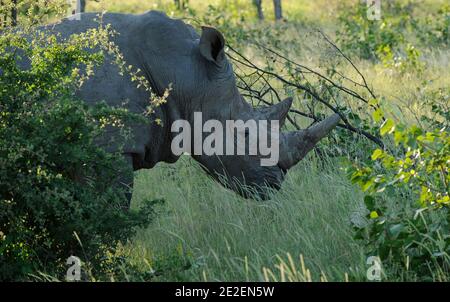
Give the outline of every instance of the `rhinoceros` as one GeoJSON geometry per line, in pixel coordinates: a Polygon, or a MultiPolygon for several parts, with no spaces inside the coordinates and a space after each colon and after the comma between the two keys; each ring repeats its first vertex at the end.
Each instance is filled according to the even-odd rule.
{"type": "MultiPolygon", "coordinates": [[[[194,112],[201,112],[204,120],[264,120],[284,122],[292,104],[291,98],[270,107],[256,108],[247,103],[238,90],[232,65],[227,58],[225,51],[225,39],[219,31],[212,27],[203,26],[200,34],[191,26],[180,20],[170,18],[162,12],[151,11],[140,15],[109,13],[103,15],[103,23],[108,24],[119,34],[114,37],[114,43],[120,48],[126,63],[145,71],[145,76],[155,93],[162,94],[170,85],[172,88],[166,102],[155,109],[154,115],[160,119],[162,123],[152,123],[132,126],[133,140],[124,146],[123,153],[131,173],[123,173],[130,177],[122,177],[121,182],[131,189],[133,184],[132,171],[152,168],[159,162],[175,163],[179,157],[171,151],[171,142],[175,135],[171,130],[171,124],[177,120],[185,120],[193,123],[194,112]]],[[[278,163],[271,166],[261,166],[259,156],[249,155],[232,156],[224,155],[191,155],[211,176],[230,189],[246,197],[268,199],[271,195],[267,188],[279,189],[287,171],[303,158],[311,149],[337,125],[340,120],[339,115],[335,114],[307,129],[292,132],[280,133],[278,163]]],[[[117,65],[105,63],[97,68],[94,75],[83,85],[78,93],[80,98],[90,104],[103,101],[112,106],[126,106],[130,112],[140,113],[148,106],[149,92],[137,87],[127,75],[120,75],[117,65]]],[[[60,33],[63,38],[98,26],[97,13],[82,13],[77,20],[66,19],[45,29],[60,33]]]]}

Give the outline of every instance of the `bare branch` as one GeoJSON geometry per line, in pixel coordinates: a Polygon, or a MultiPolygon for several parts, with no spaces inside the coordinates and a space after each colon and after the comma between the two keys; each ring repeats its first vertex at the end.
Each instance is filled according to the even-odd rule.
{"type": "MultiPolygon", "coordinates": [[[[254,98],[267,105],[274,104],[264,99],[259,91],[253,87],[256,83],[260,82],[269,88],[263,93],[267,94],[269,92],[275,96],[278,101],[281,101],[279,94],[269,81],[268,77],[276,79],[285,86],[292,87],[304,91],[314,99],[340,116],[343,122],[337,126],[363,136],[372,141],[384,149],[384,144],[381,139],[373,135],[368,132],[351,125],[346,116],[336,107],[332,105],[317,92],[309,82],[305,85],[297,82],[289,80],[276,72],[259,67],[230,45],[228,45],[231,52],[227,53],[230,59],[239,65],[247,68],[253,71],[250,75],[237,75],[238,79],[244,84],[238,88],[248,92],[249,97],[254,98]],[[243,77],[249,77],[257,75],[256,81],[254,79],[250,85],[243,77]]],[[[332,87],[367,104],[370,102],[356,92],[335,82],[331,79],[308,67],[297,63],[284,56],[276,51],[270,49],[254,41],[255,45],[269,52],[285,62],[287,62],[299,68],[299,73],[302,74],[306,71],[310,74],[314,75],[329,85],[325,86],[328,94],[334,99],[334,97],[330,89],[332,87]]],[[[293,108],[290,112],[304,117],[311,118],[315,123],[321,120],[314,112],[313,108],[309,108],[311,113],[306,113],[293,108]]],[[[375,95],[368,85],[363,75],[357,70],[363,80],[363,84],[352,81],[368,90],[373,98],[375,95]]],[[[289,121],[299,130],[299,125],[289,117],[289,121]]],[[[346,58],[356,70],[358,68],[346,57],[346,58]]],[[[371,107],[376,108],[376,106],[371,107]]]]}

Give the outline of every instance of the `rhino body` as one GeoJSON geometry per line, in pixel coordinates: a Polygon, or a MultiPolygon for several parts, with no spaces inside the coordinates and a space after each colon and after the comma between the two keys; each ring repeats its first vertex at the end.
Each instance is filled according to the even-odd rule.
{"type": "MultiPolygon", "coordinates": [[[[132,188],[132,171],[152,167],[159,162],[173,163],[179,158],[171,152],[171,142],[176,134],[171,132],[171,125],[174,121],[182,119],[193,123],[194,112],[202,112],[204,120],[212,119],[221,121],[257,119],[278,120],[283,124],[293,100],[289,99],[271,107],[255,109],[243,99],[236,86],[233,69],[224,52],[225,40],[219,31],[209,27],[203,27],[202,33],[198,34],[194,28],[180,20],[171,19],[161,12],[153,11],[138,15],[105,13],[102,22],[109,25],[118,33],[113,40],[123,53],[126,63],[143,70],[154,91],[160,95],[171,85],[172,89],[166,103],[156,108],[154,115],[162,121],[161,125],[154,123],[132,125],[133,140],[126,144],[122,152],[129,165],[129,173],[124,173],[120,182],[132,188]]],[[[247,197],[249,192],[241,187],[250,188],[255,194],[263,199],[270,198],[266,187],[279,189],[287,170],[298,162],[323,137],[337,125],[340,116],[335,115],[309,129],[295,132],[281,134],[279,164],[268,167],[261,167],[258,156],[219,156],[193,155],[193,158],[201,164],[205,171],[231,189],[247,197]]],[[[149,93],[132,82],[129,76],[120,76],[118,67],[108,57],[106,62],[95,70],[95,75],[86,82],[78,93],[80,98],[90,104],[103,101],[112,106],[124,106],[133,113],[143,113],[149,104],[149,93]]],[[[80,20],[65,20],[44,29],[58,33],[65,37],[98,27],[97,13],[83,13],[80,20]]]]}

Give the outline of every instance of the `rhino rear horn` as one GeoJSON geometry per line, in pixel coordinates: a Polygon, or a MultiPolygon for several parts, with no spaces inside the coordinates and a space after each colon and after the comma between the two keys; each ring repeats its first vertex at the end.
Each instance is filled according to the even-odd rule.
{"type": "Polygon", "coordinates": [[[287,170],[299,162],[309,151],[313,149],[316,144],[337,126],[341,118],[338,114],[335,114],[307,129],[285,133],[282,133],[279,166],[285,170],[287,170]]]}
{"type": "Polygon", "coordinates": [[[225,44],[225,40],[223,36],[217,29],[210,27],[202,26],[202,34],[200,40],[199,46],[200,52],[204,58],[205,58],[209,61],[221,66],[223,61],[225,60],[225,54],[224,50],[225,44]]]}
{"type": "Polygon", "coordinates": [[[271,121],[274,120],[278,120],[279,122],[280,127],[284,125],[286,119],[290,109],[292,105],[293,100],[290,96],[289,98],[287,98],[283,101],[269,107],[266,107],[258,109],[257,110],[260,115],[259,119],[262,120],[267,120],[271,121]]]}

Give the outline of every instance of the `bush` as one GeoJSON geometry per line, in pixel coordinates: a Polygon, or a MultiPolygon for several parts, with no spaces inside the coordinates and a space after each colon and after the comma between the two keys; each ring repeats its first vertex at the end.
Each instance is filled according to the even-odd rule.
{"type": "Polygon", "coordinates": [[[446,45],[450,45],[450,5],[444,3],[439,9],[436,13],[431,14],[422,20],[413,20],[412,25],[416,32],[421,42],[427,45],[439,46],[446,45]]]}
{"type": "Polygon", "coordinates": [[[67,268],[65,261],[69,256],[75,255],[81,258],[91,273],[101,275],[107,268],[102,263],[113,254],[117,243],[125,240],[133,234],[135,227],[147,224],[153,212],[151,203],[138,211],[123,211],[124,191],[113,185],[124,170],[124,164],[119,153],[108,153],[95,144],[95,140],[102,134],[106,126],[123,125],[127,120],[139,118],[120,108],[110,108],[103,103],[91,108],[75,97],[74,92],[92,71],[94,66],[102,63],[103,53],[98,47],[95,51],[91,44],[97,47],[104,35],[94,29],[85,35],[73,36],[69,39],[58,42],[56,36],[45,36],[34,33],[30,42],[29,33],[4,31],[0,38],[0,280],[27,280],[30,275],[44,272],[63,279],[67,268]]]}
{"type": "Polygon", "coordinates": [[[367,17],[367,6],[364,0],[351,7],[346,6],[342,8],[338,19],[341,26],[337,32],[338,43],[339,42],[343,50],[355,54],[364,59],[376,60],[378,57],[377,53],[386,47],[395,51],[405,41],[404,32],[404,27],[409,21],[409,16],[408,11],[411,8],[404,7],[399,4],[388,3],[388,6],[382,9],[383,15],[382,20],[369,20],[367,17]]]}
{"type": "Polygon", "coordinates": [[[420,75],[424,70],[425,64],[420,60],[421,52],[412,45],[408,44],[398,51],[393,51],[389,46],[385,46],[377,50],[377,55],[385,67],[390,69],[400,74],[404,74],[408,72],[413,73],[420,75]]]}
{"type": "MultiPolygon", "coordinates": [[[[431,109],[436,115],[428,131],[415,126],[407,126],[390,119],[385,119],[380,128],[380,134],[394,141],[395,147],[392,151],[376,149],[371,156],[371,160],[349,170],[352,182],[359,184],[366,193],[364,201],[368,210],[366,225],[355,225],[357,239],[363,240],[367,247],[368,256],[379,256],[390,272],[390,276],[398,276],[409,280],[440,281],[448,281],[450,277],[450,213],[448,208],[450,204],[449,190],[450,186],[450,136],[448,132],[448,113],[435,101],[431,109]]],[[[377,122],[381,121],[382,113],[378,112],[374,117],[377,122]]]]}
{"type": "Polygon", "coordinates": [[[366,3],[361,2],[353,7],[343,6],[339,19],[340,27],[337,33],[338,40],[344,50],[365,59],[380,61],[387,67],[403,72],[410,71],[421,72],[424,64],[419,61],[421,53],[413,44],[419,45],[424,47],[449,45],[450,41],[449,31],[450,27],[450,6],[445,4],[425,18],[413,18],[414,10],[422,10],[421,4],[410,2],[393,1],[382,3],[382,15],[381,20],[368,20],[367,15],[367,8],[366,3]]]}
{"type": "Polygon", "coordinates": [[[7,27],[15,24],[16,23],[22,25],[35,25],[47,23],[51,20],[53,20],[59,16],[65,16],[69,10],[70,2],[66,0],[50,0],[52,1],[44,0],[2,0],[0,7],[0,27],[7,27]],[[13,20],[12,15],[14,9],[16,13],[16,20],[13,20]]]}

